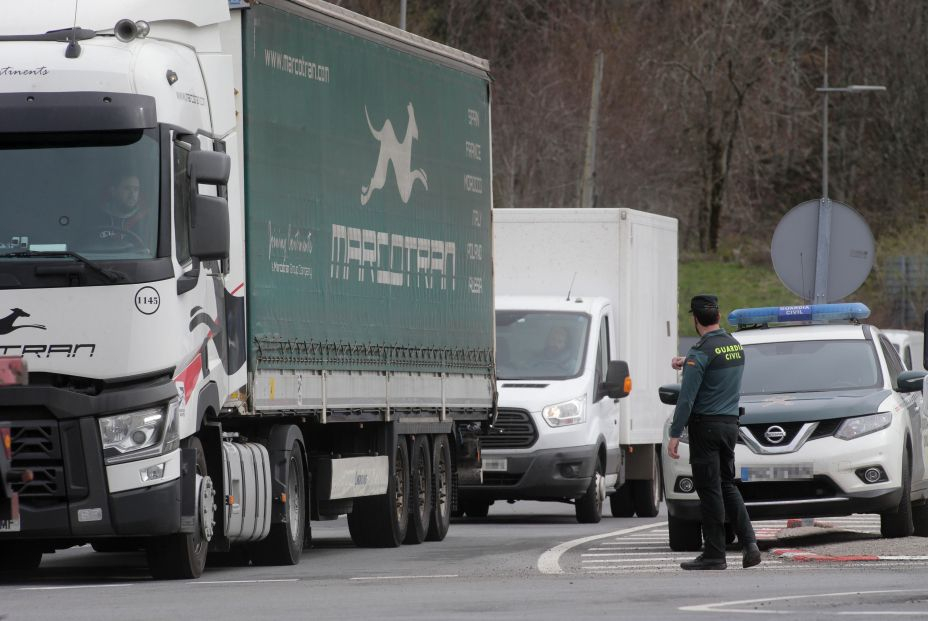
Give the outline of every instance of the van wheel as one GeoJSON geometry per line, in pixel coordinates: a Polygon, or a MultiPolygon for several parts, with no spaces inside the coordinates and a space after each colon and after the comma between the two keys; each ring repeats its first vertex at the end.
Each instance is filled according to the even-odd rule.
{"type": "Polygon", "coordinates": [[[585,494],[575,502],[575,512],[578,523],[597,523],[601,521],[603,504],[605,497],[605,480],[603,474],[604,469],[601,460],[597,459],[595,470],[589,486],[585,494]]]}
{"type": "Polygon", "coordinates": [[[432,448],[432,464],[433,486],[432,513],[426,540],[431,541],[442,541],[446,536],[449,529],[452,515],[452,466],[449,440],[447,435],[442,434],[434,437],[432,448]]]}
{"type": "Polygon", "coordinates": [[[701,529],[701,523],[697,521],[684,520],[673,516],[668,516],[669,545],[672,551],[698,551],[702,548],[701,529]]]}
{"type": "Polygon", "coordinates": [[[410,454],[410,473],[409,522],[404,544],[418,544],[424,541],[428,532],[432,508],[432,467],[429,448],[429,436],[418,434],[412,442],[410,454]]]}
{"type": "Polygon", "coordinates": [[[631,486],[629,481],[617,488],[610,496],[610,508],[613,517],[632,517],[636,511],[632,499],[631,486]]]}
{"type": "Polygon", "coordinates": [[[654,455],[651,476],[648,480],[636,480],[630,481],[631,485],[631,491],[636,513],[638,517],[654,517],[658,515],[661,499],[661,480],[659,468],[659,455],[654,455]]]}
{"type": "Polygon", "coordinates": [[[202,573],[206,563],[208,544],[212,536],[215,524],[214,513],[216,509],[214,502],[215,494],[212,481],[207,473],[204,450],[200,441],[195,435],[184,442],[184,447],[196,449],[197,507],[197,523],[194,533],[180,533],[157,538],[150,543],[147,549],[147,558],[151,574],[157,579],[183,579],[198,578],[202,573]]]}
{"type": "Polygon", "coordinates": [[[881,527],[881,535],[885,538],[893,538],[906,537],[912,535],[914,530],[913,519],[913,509],[911,503],[911,484],[910,457],[906,448],[902,466],[902,496],[898,507],[893,511],[880,513],[881,527]]]}
{"type": "Polygon", "coordinates": [[[300,442],[294,441],[291,447],[287,468],[286,522],[272,524],[267,538],[249,545],[249,554],[253,563],[261,566],[284,565],[295,565],[299,563],[303,547],[307,517],[308,498],[306,492],[304,464],[300,442]]]}

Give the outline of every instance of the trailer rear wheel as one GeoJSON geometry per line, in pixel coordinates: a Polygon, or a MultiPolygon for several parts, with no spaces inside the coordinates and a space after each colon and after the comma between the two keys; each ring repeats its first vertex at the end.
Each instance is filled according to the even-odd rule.
{"type": "Polygon", "coordinates": [[[450,527],[452,498],[452,468],[450,448],[448,436],[443,434],[435,436],[432,447],[432,459],[433,491],[432,513],[426,540],[431,541],[440,541],[444,539],[450,527]]]}
{"type": "Polygon", "coordinates": [[[416,436],[412,443],[410,453],[410,481],[409,522],[404,542],[406,544],[418,544],[424,541],[428,532],[432,509],[433,486],[432,481],[432,466],[429,447],[429,436],[420,434],[416,436]]]}
{"type": "Polygon", "coordinates": [[[17,542],[5,542],[0,545],[0,574],[7,574],[13,572],[21,573],[34,571],[40,566],[43,554],[43,549],[37,545],[17,542]]]}
{"type": "Polygon", "coordinates": [[[287,474],[286,522],[272,524],[268,537],[249,546],[251,559],[254,564],[263,566],[278,565],[295,565],[299,563],[303,547],[307,517],[308,497],[306,493],[305,471],[301,444],[295,440],[290,449],[287,474]]]}
{"type": "Polygon", "coordinates": [[[196,437],[192,437],[184,442],[184,447],[196,449],[197,509],[197,524],[194,533],[181,533],[157,538],[150,543],[147,549],[147,556],[149,567],[153,576],[158,579],[177,579],[198,578],[202,573],[206,562],[208,543],[213,533],[215,504],[213,484],[207,473],[204,451],[200,440],[196,437]]]}
{"type": "Polygon", "coordinates": [[[397,547],[405,540],[409,519],[409,458],[405,436],[398,436],[394,451],[393,468],[389,480],[387,493],[383,495],[362,497],[354,499],[352,512],[348,516],[349,533],[356,545],[363,547],[397,547]]]}

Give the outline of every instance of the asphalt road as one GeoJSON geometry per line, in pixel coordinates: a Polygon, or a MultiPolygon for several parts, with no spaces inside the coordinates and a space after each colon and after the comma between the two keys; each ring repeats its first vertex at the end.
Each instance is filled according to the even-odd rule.
{"type": "MultiPolygon", "coordinates": [[[[924,541],[894,541],[896,553],[891,559],[866,562],[799,562],[775,555],[776,541],[769,544],[761,567],[741,570],[738,551],[731,550],[731,564],[726,572],[682,572],[677,563],[689,554],[671,553],[666,544],[666,519],[606,518],[597,525],[577,525],[570,506],[538,503],[494,504],[487,519],[456,521],[445,541],[390,549],[357,549],[350,541],[344,520],[313,524],[314,546],[296,567],[212,567],[197,581],[154,581],[147,575],[142,554],[100,554],[86,547],[48,555],[36,576],[8,578],[0,584],[0,617],[5,621],[41,619],[95,620],[104,619],[336,619],[529,619],[576,620],[581,619],[754,618],[758,615],[788,614],[797,619],[928,617],[928,556],[898,554],[924,541]]],[[[810,532],[800,538],[803,549],[836,548],[835,534],[810,532]]],[[[849,532],[842,535],[849,544],[874,548],[873,534],[849,532]]]]}

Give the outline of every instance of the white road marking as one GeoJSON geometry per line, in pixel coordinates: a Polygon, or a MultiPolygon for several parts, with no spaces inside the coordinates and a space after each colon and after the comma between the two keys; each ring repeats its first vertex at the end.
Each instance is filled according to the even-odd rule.
{"type": "Polygon", "coordinates": [[[34,587],[22,587],[17,590],[23,591],[33,591],[56,590],[82,589],[99,588],[107,588],[128,587],[133,585],[132,584],[127,584],[105,584],[58,586],[34,587]]]}
{"type": "Polygon", "coordinates": [[[290,582],[298,582],[299,578],[294,578],[292,579],[261,579],[239,580],[211,581],[193,581],[186,583],[189,585],[213,585],[238,584],[261,583],[290,582]]]}
{"type": "MultiPolygon", "coordinates": [[[[800,618],[804,616],[802,611],[790,610],[759,610],[751,608],[729,608],[727,607],[748,604],[818,598],[853,596],[876,594],[918,592],[907,588],[906,590],[886,590],[839,592],[805,595],[794,595],[730,601],[679,607],[679,610],[689,612],[717,612],[751,614],[782,614],[796,616],[800,618]]],[[[913,613],[895,613],[891,611],[870,611],[869,615],[884,614],[902,614],[909,615],[913,613]]],[[[928,615],[928,611],[916,613],[922,615],[928,615]]],[[[831,614],[845,614],[839,612],[831,614]]]]}
{"type": "Polygon", "coordinates": [[[559,564],[560,557],[567,551],[575,547],[589,542],[607,538],[620,536],[653,528],[664,525],[660,523],[648,524],[603,534],[590,536],[565,542],[546,550],[539,558],[537,565],[539,571],[544,574],[551,574],[555,575],[564,573],[559,564]]]}
{"type": "Polygon", "coordinates": [[[418,575],[396,576],[377,576],[355,577],[350,578],[350,580],[357,581],[388,580],[403,580],[426,579],[439,579],[456,578],[460,576],[456,574],[447,574],[445,575],[418,575]]]}

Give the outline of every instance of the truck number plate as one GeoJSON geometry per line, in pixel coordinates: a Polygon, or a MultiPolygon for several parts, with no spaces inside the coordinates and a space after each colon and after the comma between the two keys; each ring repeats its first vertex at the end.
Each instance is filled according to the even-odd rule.
{"type": "Polygon", "coordinates": [[[745,467],[741,467],[741,481],[746,482],[779,481],[804,480],[813,478],[813,468],[811,464],[802,464],[800,465],[780,465],[745,467]]]}
{"type": "Polygon", "coordinates": [[[0,520],[0,533],[7,532],[20,532],[21,528],[21,523],[19,519],[15,519],[11,520],[0,520]]]}
{"type": "Polygon", "coordinates": [[[504,458],[482,458],[482,470],[486,472],[506,472],[508,468],[508,460],[504,458]]]}

